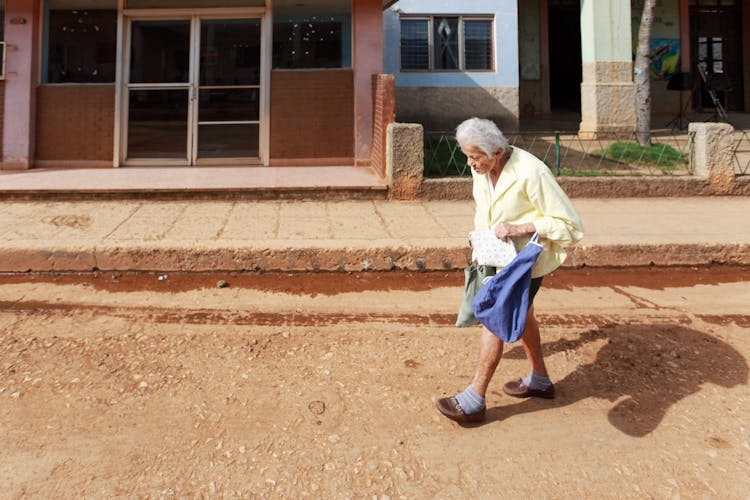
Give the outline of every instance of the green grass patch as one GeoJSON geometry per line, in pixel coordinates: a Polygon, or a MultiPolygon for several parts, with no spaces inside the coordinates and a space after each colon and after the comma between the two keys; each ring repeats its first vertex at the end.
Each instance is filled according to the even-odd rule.
{"type": "Polygon", "coordinates": [[[620,141],[612,144],[603,152],[596,152],[596,154],[604,154],[607,159],[621,163],[631,165],[645,165],[658,167],[666,173],[673,171],[676,167],[688,164],[688,159],[687,155],[678,151],[668,144],[656,143],[645,147],[635,142],[620,141]]]}

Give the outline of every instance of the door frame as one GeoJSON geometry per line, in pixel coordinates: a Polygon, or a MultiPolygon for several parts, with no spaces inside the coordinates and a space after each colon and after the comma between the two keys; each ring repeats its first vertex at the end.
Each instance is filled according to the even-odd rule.
{"type": "MultiPolygon", "coordinates": [[[[114,166],[174,166],[195,167],[207,165],[269,165],[270,129],[270,66],[272,54],[272,29],[270,8],[257,7],[227,8],[123,9],[124,0],[118,0],[118,25],[115,114],[114,153],[114,166]],[[232,158],[204,159],[191,165],[190,153],[185,160],[163,159],[127,159],[128,107],[128,91],[131,32],[132,20],[189,20],[191,24],[190,42],[191,48],[190,73],[191,77],[189,98],[195,102],[197,96],[193,95],[195,84],[194,80],[199,71],[199,28],[201,19],[259,19],[261,23],[261,34],[259,114],[259,158],[232,158]]],[[[191,110],[197,109],[197,104],[189,105],[188,126],[193,131],[197,130],[197,113],[191,110]]],[[[194,151],[194,145],[189,143],[187,151],[194,151]]]]}
{"type": "Polygon", "coordinates": [[[727,111],[741,111],[748,108],[745,99],[746,93],[744,89],[746,82],[743,76],[742,66],[744,61],[743,26],[743,12],[747,7],[743,6],[743,2],[739,2],[734,5],[707,6],[695,5],[688,5],[689,20],[688,27],[688,43],[692,68],[690,70],[696,83],[695,91],[691,97],[691,104],[695,110],[703,112],[711,109],[712,105],[707,103],[709,95],[705,89],[705,85],[696,69],[699,62],[698,47],[698,41],[701,36],[723,38],[726,42],[729,38],[721,25],[716,33],[704,33],[699,24],[699,19],[708,10],[715,10],[722,11],[714,14],[719,17],[721,23],[727,20],[732,23],[736,23],[737,31],[731,33],[735,38],[736,44],[725,44],[725,46],[733,48],[736,52],[736,57],[732,59],[726,59],[726,48],[722,60],[725,64],[724,72],[729,78],[734,87],[730,95],[723,94],[719,96],[727,111]]]}

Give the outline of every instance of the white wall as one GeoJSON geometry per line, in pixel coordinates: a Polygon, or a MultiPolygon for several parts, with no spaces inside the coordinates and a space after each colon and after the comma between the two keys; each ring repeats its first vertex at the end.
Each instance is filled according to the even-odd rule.
{"type": "Polygon", "coordinates": [[[384,41],[384,71],[395,75],[395,82],[398,87],[519,87],[519,78],[517,0],[477,0],[469,1],[431,0],[401,0],[385,11],[383,17],[384,41]],[[399,46],[400,32],[399,13],[408,14],[477,14],[494,15],[495,25],[495,71],[469,72],[400,72],[400,50],[399,46]]]}

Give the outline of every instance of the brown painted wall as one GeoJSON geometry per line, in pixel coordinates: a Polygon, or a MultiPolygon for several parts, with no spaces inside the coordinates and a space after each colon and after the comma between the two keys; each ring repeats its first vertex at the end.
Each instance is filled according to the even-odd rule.
{"type": "Polygon", "coordinates": [[[39,86],[37,94],[36,160],[45,161],[77,161],[113,161],[114,137],[115,85],[62,85],[60,86],[39,86]]]}
{"type": "Polygon", "coordinates": [[[339,70],[290,71],[286,70],[271,71],[270,140],[270,159],[315,158],[352,158],[354,154],[353,72],[349,69],[339,70]]]}

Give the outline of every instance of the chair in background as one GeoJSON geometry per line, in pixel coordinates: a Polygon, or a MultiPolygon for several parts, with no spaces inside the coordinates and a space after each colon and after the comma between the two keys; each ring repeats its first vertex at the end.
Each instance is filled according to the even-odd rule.
{"type": "Polygon", "coordinates": [[[727,92],[732,91],[732,85],[727,75],[723,72],[715,72],[709,73],[705,62],[698,63],[698,70],[704,85],[703,86],[709,95],[715,108],[714,112],[710,119],[713,121],[721,121],[728,122],[728,117],[724,105],[718,95],[720,91],[725,98],[727,92]]]}

